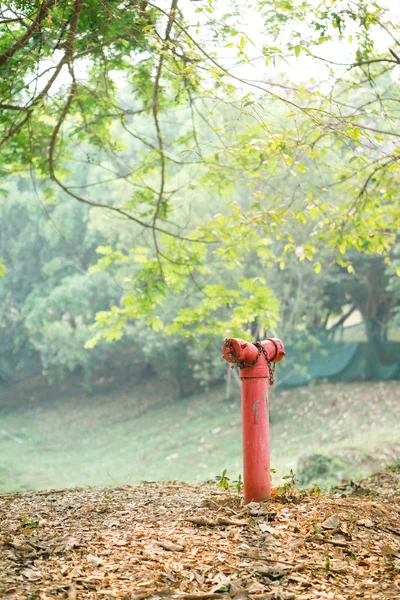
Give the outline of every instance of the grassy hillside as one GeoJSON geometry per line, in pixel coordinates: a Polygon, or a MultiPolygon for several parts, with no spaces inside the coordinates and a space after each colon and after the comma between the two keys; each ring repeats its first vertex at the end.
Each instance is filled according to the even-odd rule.
{"type": "MultiPolygon", "coordinates": [[[[166,382],[149,381],[141,386],[130,386],[88,397],[68,389],[58,390],[45,389],[40,383],[25,382],[23,392],[18,385],[2,391],[0,395],[0,490],[15,490],[126,484],[147,480],[168,480],[205,481],[226,469],[233,480],[241,471],[241,447],[239,389],[236,402],[228,403],[223,400],[224,390],[219,387],[206,394],[179,400],[166,382]]],[[[398,460],[400,456],[400,384],[379,382],[359,384],[318,384],[299,389],[271,392],[271,431],[272,465],[277,471],[277,477],[288,473],[291,468],[302,476],[303,481],[314,481],[324,484],[343,478],[353,478],[367,475],[386,463],[398,460]]]]}

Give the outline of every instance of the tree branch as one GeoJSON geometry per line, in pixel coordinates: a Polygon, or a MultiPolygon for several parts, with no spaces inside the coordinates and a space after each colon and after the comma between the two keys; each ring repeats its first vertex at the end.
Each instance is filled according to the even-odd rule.
{"type": "Polygon", "coordinates": [[[24,34],[14,45],[7,49],[4,53],[0,55],[0,67],[4,65],[15,53],[23,47],[26,43],[34,34],[38,29],[41,23],[46,16],[49,10],[52,6],[56,4],[57,0],[46,0],[40,7],[38,14],[36,18],[31,25],[24,34]]]}
{"type": "Polygon", "coordinates": [[[197,239],[181,236],[168,231],[153,224],[147,223],[133,216],[124,210],[115,206],[106,205],[91,201],[73,192],[58,179],[55,170],[55,152],[57,139],[61,128],[68,114],[77,91],[77,86],[75,82],[71,86],[67,101],[59,117],[51,137],[48,159],[50,176],[53,181],[67,194],[80,202],[97,208],[107,209],[129,219],[144,228],[153,230],[184,241],[194,243],[207,243],[207,240],[197,239]]]}

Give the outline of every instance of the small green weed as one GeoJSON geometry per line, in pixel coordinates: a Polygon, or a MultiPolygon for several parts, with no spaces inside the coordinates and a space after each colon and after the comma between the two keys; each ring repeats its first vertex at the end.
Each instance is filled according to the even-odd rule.
{"type": "Polygon", "coordinates": [[[400,460],[392,465],[390,465],[387,467],[387,471],[392,472],[400,472],[400,460]]]}
{"type": "Polygon", "coordinates": [[[239,474],[237,480],[235,480],[232,482],[235,486],[239,494],[240,494],[243,487],[243,480],[241,474],[239,474]]]}
{"type": "Polygon", "coordinates": [[[218,483],[218,487],[224,489],[228,489],[229,487],[230,478],[227,475],[227,469],[224,469],[221,475],[216,475],[215,479],[218,483]]]}
{"type": "Polygon", "coordinates": [[[325,572],[327,572],[328,573],[330,569],[330,558],[327,556],[325,556],[325,564],[324,569],[325,567],[325,572]]]}
{"type": "Polygon", "coordinates": [[[34,529],[39,527],[39,521],[40,519],[38,515],[26,516],[28,515],[22,514],[20,518],[21,518],[21,527],[25,528],[26,527],[31,528],[29,529],[34,529]]]}
{"type": "Polygon", "coordinates": [[[316,497],[320,496],[322,493],[322,491],[318,484],[314,483],[310,487],[298,490],[300,494],[307,496],[316,497]]]}
{"type": "Polygon", "coordinates": [[[225,468],[222,473],[222,474],[215,477],[218,487],[223,489],[228,490],[231,483],[234,485],[239,495],[243,487],[243,480],[241,474],[239,474],[236,480],[231,481],[227,474],[227,469],[225,468]]]}
{"type": "Polygon", "coordinates": [[[289,475],[286,475],[281,478],[285,481],[283,485],[279,489],[279,493],[283,495],[293,495],[296,490],[296,482],[295,475],[292,469],[291,469],[289,475]]]}

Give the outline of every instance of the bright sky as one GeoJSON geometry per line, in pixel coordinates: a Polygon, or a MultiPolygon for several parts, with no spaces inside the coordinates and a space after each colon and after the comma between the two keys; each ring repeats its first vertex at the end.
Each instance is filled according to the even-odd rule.
{"type": "MultiPolygon", "coordinates": [[[[245,50],[252,57],[251,64],[237,65],[236,50],[217,46],[213,41],[209,40],[218,54],[218,60],[228,66],[232,73],[243,79],[252,80],[271,81],[284,75],[293,83],[305,82],[311,79],[325,79],[329,73],[323,61],[317,62],[303,52],[296,58],[293,51],[285,56],[285,60],[279,60],[266,66],[264,58],[259,58],[263,45],[270,46],[276,46],[290,41],[289,34],[283,36],[279,43],[265,35],[265,30],[263,20],[256,9],[243,8],[238,28],[245,33],[254,44],[248,43],[245,50]]],[[[354,55],[356,48],[355,36],[357,25],[350,23],[346,31],[345,39],[339,42],[327,42],[314,49],[315,54],[325,59],[344,63],[354,60],[354,55]],[[349,41],[349,35],[353,35],[353,42],[349,41]]],[[[191,0],[180,0],[179,6],[193,25],[197,22],[206,23],[209,18],[222,19],[224,13],[229,12],[230,0],[213,0],[214,11],[211,15],[206,12],[196,14],[196,9],[208,7],[208,0],[195,1],[191,0]]],[[[388,33],[378,26],[373,30],[373,36],[378,49],[381,53],[387,53],[389,47],[395,43],[388,33]]],[[[400,0],[378,0],[379,5],[389,9],[391,17],[389,21],[400,23],[400,0]]],[[[157,5],[168,11],[170,4],[170,0],[158,0],[157,5]]],[[[337,10],[352,3],[347,0],[336,0],[337,10]]],[[[307,26],[302,23],[302,36],[307,37],[307,26]]],[[[315,5],[320,4],[320,0],[308,0],[315,5]]],[[[333,2],[326,1],[327,8],[332,6],[333,2]]],[[[239,36],[231,39],[238,41],[239,36]]]]}

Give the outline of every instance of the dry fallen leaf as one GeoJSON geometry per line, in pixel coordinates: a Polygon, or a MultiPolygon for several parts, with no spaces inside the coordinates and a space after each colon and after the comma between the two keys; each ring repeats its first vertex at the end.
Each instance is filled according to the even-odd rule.
{"type": "Polygon", "coordinates": [[[104,565],[104,561],[98,557],[94,555],[88,555],[87,558],[88,562],[89,562],[96,567],[98,567],[104,565]]]}
{"type": "Polygon", "coordinates": [[[263,598],[265,600],[295,600],[296,597],[295,594],[279,589],[277,589],[264,595],[263,598]]]}
{"type": "Polygon", "coordinates": [[[275,565],[271,566],[268,566],[257,568],[256,574],[262,575],[274,580],[279,579],[286,575],[290,570],[290,569],[282,567],[282,566],[275,565]]]}
{"type": "Polygon", "coordinates": [[[24,569],[21,573],[24,577],[30,581],[36,581],[40,580],[42,576],[40,572],[36,570],[27,568],[29,569],[24,569]]]}
{"type": "Polygon", "coordinates": [[[187,521],[193,524],[200,526],[215,526],[217,523],[205,517],[201,516],[199,517],[187,517],[186,520],[187,521]]]}
{"type": "Polygon", "coordinates": [[[357,525],[362,526],[366,526],[364,527],[370,528],[374,527],[374,522],[371,520],[367,518],[362,518],[357,521],[357,525]]]}
{"type": "Polygon", "coordinates": [[[220,525],[226,525],[239,526],[241,527],[249,525],[247,521],[243,521],[235,520],[230,518],[222,517],[218,517],[217,522],[220,525]]]}
{"type": "Polygon", "coordinates": [[[184,546],[179,545],[171,542],[160,542],[159,540],[158,545],[160,546],[166,550],[174,552],[180,552],[184,551],[184,546]]]}
{"type": "Polygon", "coordinates": [[[382,546],[381,547],[381,551],[383,556],[388,559],[395,558],[400,558],[400,552],[389,545],[387,544],[382,546]]]}
{"type": "Polygon", "coordinates": [[[339,517],[337,515],[333,515],[328,518],[322,523],[322,527],[326,529],[333,529],[331,530],[337,529],[340,525],[341,522],[339,517]]]}
{"type": "Polygon", "coordinates": [[[276,530],[272,527],[265,523],[259,523],[259,528],[262,532],[266,532],[271,534],[272,535],[276,535],[276,530]]]}

